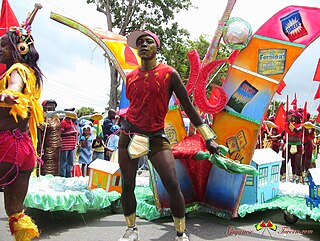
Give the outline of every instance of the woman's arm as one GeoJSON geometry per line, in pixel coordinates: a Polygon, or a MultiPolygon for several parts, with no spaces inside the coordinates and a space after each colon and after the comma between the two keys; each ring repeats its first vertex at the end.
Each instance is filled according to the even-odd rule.
{"type": "MultiPolygon", "coordinates": [[[[22,92],[25,86],[25,84],[22,79],[20,75],[18,74],[17,70],[13,70],[10,76],[10,80],[8,81],[8,85],[7,90],[10,90],[18,92],[22,92]]],[[[14,104],[18,103],[18,96],[14,96],[13,94],[9,93],[0,93],[0,102],[4,102],[7,104],[14,104]]]]}

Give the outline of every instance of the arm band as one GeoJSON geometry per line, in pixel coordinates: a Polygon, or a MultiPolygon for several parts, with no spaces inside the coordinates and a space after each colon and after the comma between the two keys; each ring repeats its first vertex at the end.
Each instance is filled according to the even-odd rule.
{"type": "Polygon", "coordinates": [[[217,138],[217,136],[210,127],[206,124],[202,124],[202,125],[196,127],[198,131],[199,131],[201,135],[204,139],[206,141],[212,140],[217,138]]]}

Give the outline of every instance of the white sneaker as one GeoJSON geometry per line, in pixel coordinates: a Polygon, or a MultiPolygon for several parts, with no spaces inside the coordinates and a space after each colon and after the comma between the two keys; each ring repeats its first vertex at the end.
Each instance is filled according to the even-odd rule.
{"type": "Polygon", "coordinates": [[[189,238],[184,232],[182,236],[176,236],[175,241],[189,241],[189,238]]]}
{"type": "Polygon", "coordinates": [[[139,235],[139,233],[137,229],[129,228],[128,228],[125,233],[118,241],[138,241],[140,240],[139,235]]]}

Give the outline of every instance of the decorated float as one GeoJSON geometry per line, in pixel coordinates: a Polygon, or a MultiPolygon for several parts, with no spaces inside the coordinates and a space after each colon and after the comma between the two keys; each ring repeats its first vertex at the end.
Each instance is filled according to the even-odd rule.
{"type": "MultiPolygon", "coordinates": [[[[273,175],[277,191],[268,200],[258,201],[260,197],[256,198],[256,203],[242,203],[243,195],[255,195],[255,192],[246,191],[246,186],[263,176],[261,170],[279,165],[279,161],[267,156],[270,160],[260,163],[254,156],[258,134],[264,119],[264,115],[275,93],[282,85],[284,77],[296,59],[311,43],[319,37],[320,29],[318,25],[320,13],[320,9],[311,7],[289,6],[281,10],[274,15],[253,34],[250,25],[243,19],[229,18],[236,1],[229,0],[226,8],[205,58],[201,61],[196,49],[188,54],[191,68],[187,88],[189,94],[193,93],[195,106],[212,117],[212,128],[217,135],[216,143],[221,144],[221,155],[209,155],[206,151],[204,140],[197,134],[187,135],[179,105],[173,101],[166,119],[166,132],[170,139],[176,161],[177,172],[182,191],[185,198],[187,212],[199,210],[211,213],[226,218],[243,217],[247,214],[256,211],[279,208],[286,212],[285,216],[288,222],[294,222],[296,217],[303,219],[309,216],[316,221],[320,221],[320,214],[318,206],[307,205],[306,196],[308,195],[315,199],[312,203],[317,203],[317,196],[304,190],[300,194],[286,193],[288,185],[279,182],[280,175],[273,175]],[[206,98],[206,87],[209,77],[216,69],[225,64],[229,64],[229,72],[222,86],[213,86],[211,102],[206,98]],[[215,59],[222,38],[234,51],[228,59],[215,59]]],[[[120,193],[99,188],[90,189],[88,184],[92,182],[92,177],[86,178],[77,177],[68,179],[51,176],[32,177],[25,204],[27,207],[50,211],[58,210],[83,212],[107,208],[120,197],[120,193]]],[[[51,13],[52,19],[83,33],[102,47],[109,59],[114,65],[124,81],[123,88],[125,88],[125,73],[138,66],[139,60],[135,51],[126,45],[125,37],[95,29],[91,29],[71,19],[55,13],[51,13]]],[[[159,177],[149,162],[150,181],[136,187],[137,205],[137,216],[151,220],[170,215],[168,197],[159,177]]],[[[317,189],[319,182],[313,180],[313,187],[317,189]]],[[[119,107],[126,108],[123,102],[119,107]]]]}

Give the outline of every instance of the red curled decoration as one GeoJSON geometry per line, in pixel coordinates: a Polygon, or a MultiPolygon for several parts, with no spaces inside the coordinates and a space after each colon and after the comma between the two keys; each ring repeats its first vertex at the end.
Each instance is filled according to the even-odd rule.
{"type": "Polygon", "coordinates": [[[190,72],[187,84],[186,85],[186,89],[189,95],[194,91],[197,80],[197,79],[199,72],[201,63],[200,60],[200,55],[199,55],[197,50],[193,50],[189,52],[188,51],[187,55],[190,65],[190,72]]]}
{"type": "Polygon", "coordinates": [[[210,62],[202,68],[200,70],[195,87],[194,94],[194,101],[197,106],[203,111],[210,114],[214,114],[219,112],[223,110],[227,103],[227,95],[222,87],[217,85],[214,85],[215,91],[217,94],[215,97],[216,100],[214,104],[212,104],[208,101],[206,93],[206,84],[207,86],[209,76],[215,71],[218,67],[227,62],[227,60],[225,59],[221,59],[210,62]]]}

